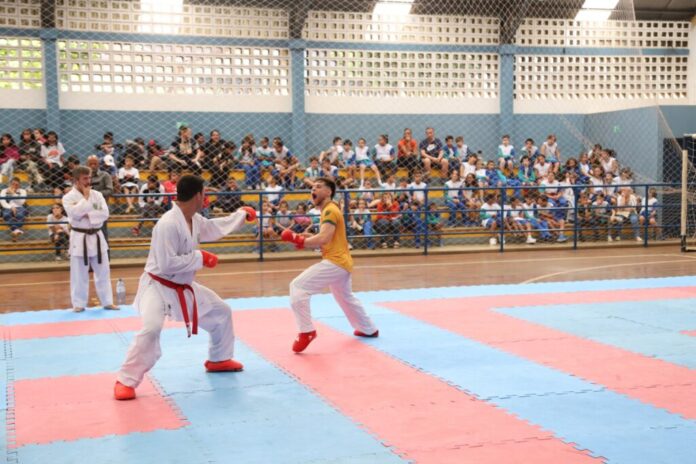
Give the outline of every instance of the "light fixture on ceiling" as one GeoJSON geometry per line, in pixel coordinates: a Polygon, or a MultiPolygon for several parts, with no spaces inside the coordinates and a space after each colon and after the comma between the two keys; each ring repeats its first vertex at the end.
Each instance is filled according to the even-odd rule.
{"type": "Polygon", "coordinates": [[[415,0],[380,0],[375,5],[373,11],[373,15],[409,15],[414,1],[415,0]]]}
{"type": "Polygon", "coordinates": [[[609,19],[612,13],[618,4],[620,0],[585,0],[585,1],[582,7],[575,16],[575,21],[605,21],[609,19]]]}

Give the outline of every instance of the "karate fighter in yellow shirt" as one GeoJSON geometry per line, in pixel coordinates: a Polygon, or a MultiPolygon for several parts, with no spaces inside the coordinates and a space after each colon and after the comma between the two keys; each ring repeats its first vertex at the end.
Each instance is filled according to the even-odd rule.
{"type": "Polygon", "coordinates": [[[286,228],[281,235],[282,241],[293,242],[298,249],[306,247],[312,248],[321,247],[322,261],[308,268],[290,283],[290,298],[292,307],[300,333],[291,348],[297,353],[302,352],[317,336],[311,317],[310,304],[310,297],[328,287],[354,329],[354,335],[365,337],[377,337],[379,332],[365,311],[362,305],[352,292],[352,277],[353,262],[348,245],[344,218],[339,207],[332,199],[336,190],[336,184],[332,179],[320,178],[315,181],[312,191],[312,201],[321,211],[320,229],[318,234],[310,236],[298,234],[286,228]]]}

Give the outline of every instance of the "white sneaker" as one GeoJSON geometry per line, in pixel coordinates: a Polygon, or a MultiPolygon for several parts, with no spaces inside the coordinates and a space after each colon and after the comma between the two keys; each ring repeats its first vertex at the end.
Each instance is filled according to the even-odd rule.
{"type": "Polygon", "coordinates": [[[610,236],[607,237],[607,242],[613,242],[613,238],[610,236]]]}
{"type": "Polygon", "coordinates": [[[535,240],[532,236],[528,236],[526,242],[528,244],[535,244],[536,242],[536,238],[535,240]]]}
{"type": "Polygon", "coordinates": [[[493,246],[497,245],[497,241],[496,238],[492,237],[493,238],[490,238],[489,243],[492,247],[493,246]]]}
{"type": "Polygon", "coordinates": [[[640,236],[636,236],[636,240],[638,243],[642,243],[643,241],[641,237],[640,236]]]}

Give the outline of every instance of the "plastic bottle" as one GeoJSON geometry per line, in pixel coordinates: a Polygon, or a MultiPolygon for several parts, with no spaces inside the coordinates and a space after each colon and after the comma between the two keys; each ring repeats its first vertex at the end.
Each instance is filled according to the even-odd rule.
{"type": "Polygon", "coordinates": [[[125,284],[122,278],[117,279],[116,290],[116,297],[117,303],[118,305],[122,305],[126,303],[126,289],[125,284]]]}

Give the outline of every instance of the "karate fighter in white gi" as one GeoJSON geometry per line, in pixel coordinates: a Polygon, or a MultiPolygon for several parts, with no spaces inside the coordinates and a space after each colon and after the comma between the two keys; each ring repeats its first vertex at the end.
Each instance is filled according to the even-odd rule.
{"type": "Polygon", "coordinates": [[[108,206],[102,194],[91,188],[91,169],[79,165],[73,172],[74,185],[72,190],[62,198],[62,203],[67,214],[71,228],[70,237],[70,276],[72,308],[74,312],[83,312],[87,306],[89,293],[89,269],[92,268],[97,295],[104,309],[115,310],[120,309],[113,304],[113,297],[111,284],[108,252],[108,245],[101,230],[103,223],[109,218],[109,211],[108,206]]]}
{"type": "Polygon", "coordinates": [[[233,359],[234,339],[231,309],[216,293],[194,281],[196,271],[204,267],[213,268],[217,264],[218,256],[198,248],[200,241],[214,241],[241,228],[246,221],[253,221],[256,217],[255,209],[244,206],[227,217],[210,220],[197,213],[202,209],[204,199],[203,180],[199,176],[185,175],[177,182],[177,200],[169,211],[160,218],[152,232],[151,246],[145,268],[140,280],[133,307],[141,313],[143,326],[132,342],[115,384],[114,395],[117,400],[128,400],[136,397],[135,389],[142,381],[144,376],[155,364],[161,355],[160,335],[166,316],[185,322],[189,337],[197,332],[198,325],[209,333],[209,356],[204,365],[208,372],[241,371],[244,366],[233,359]]]}

